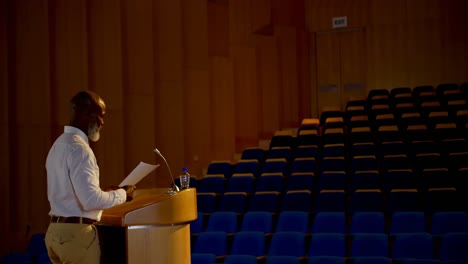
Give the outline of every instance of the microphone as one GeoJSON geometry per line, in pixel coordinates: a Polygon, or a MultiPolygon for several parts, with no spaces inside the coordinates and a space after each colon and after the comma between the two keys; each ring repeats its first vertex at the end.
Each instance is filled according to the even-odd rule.
{"type": "Polygon", "coordinates": [[[172,189],[171,187],[168,191],[168,194],[173,195],[180,191],[179,187],[175,184],[175,181],[170,168],[166,160],[159,150],[156,148],[155,147],[154,152],[163,159],[169,171],[171,177],[172,183],[172,189]]]}

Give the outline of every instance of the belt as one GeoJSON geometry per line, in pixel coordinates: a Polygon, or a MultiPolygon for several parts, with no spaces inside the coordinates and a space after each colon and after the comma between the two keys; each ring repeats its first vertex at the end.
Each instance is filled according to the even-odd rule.
{"type": "Polygon", "coordinates": [[[97,221],[89,218],[81,217],[68,217],[56,216],[52,216],[51,219],[51,223],[71,223],[86,224],[93,225],[97,223],[97,221]]]}

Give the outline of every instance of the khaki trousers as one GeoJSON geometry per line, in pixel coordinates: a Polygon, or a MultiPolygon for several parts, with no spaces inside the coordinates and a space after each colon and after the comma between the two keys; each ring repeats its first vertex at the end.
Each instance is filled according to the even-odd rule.
{"type": "Polygon", "coordinates": [[[100,264],[100,257],[101,253],[97,228],[95,225],[68,223],[50,223],[50,224],[46,233],[45,240],[49,257],[52,263],[57,264],[61,263],[72,264],[84,263],[89,264],[100,264]]]}

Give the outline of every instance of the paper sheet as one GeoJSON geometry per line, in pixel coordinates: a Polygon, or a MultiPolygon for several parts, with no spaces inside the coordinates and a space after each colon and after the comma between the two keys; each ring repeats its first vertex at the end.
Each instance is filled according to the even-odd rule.
{"type": "Polygon", "coordinates": [[[160,166],[159,164],[157,165],[148,164],[143,162],[140,162],[134,170],[119,184],[119,187],[122,187],[126,185],[135,185],[146,176],[160,166]]]}

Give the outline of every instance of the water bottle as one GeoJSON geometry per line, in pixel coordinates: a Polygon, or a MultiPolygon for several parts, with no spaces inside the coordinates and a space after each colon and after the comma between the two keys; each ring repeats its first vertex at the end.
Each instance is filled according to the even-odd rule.
{"type": "Polygon", "coordinates": [[[181,175],[180,176],[180,184],[181,190],[189,188],[190,180],[190,173],[189,175],[188,170],[185,166],[182,171],[183,171],[181,175]]]}

